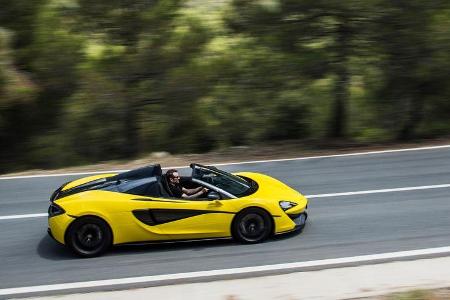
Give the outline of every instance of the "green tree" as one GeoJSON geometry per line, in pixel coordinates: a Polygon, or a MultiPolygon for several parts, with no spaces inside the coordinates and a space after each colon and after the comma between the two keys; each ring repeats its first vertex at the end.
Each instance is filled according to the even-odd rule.
{"type": "Polygon", "coordinates": [[[20,153],[24,143],[22,134],[27,133],[27,125],[20,123],[25,120],[21,115],[34,100],[39,90],[37,86],[31,79],[29,75],[16,67],[14,63],[13,52],[11,48],[12,32],[0,27],[0,143],[5,146],[0,149],[0,153],[2,169],[10,167],[15,161],[16,151],[20,153]]]}
{"type": "Polygon", "coordinates": [[[322,78],[330,74],[334,79],[333,101],[331,114],[328,124],[328,136],[333,137],[343,137],[347,134],[349,90],[351,76],[350,69],[350,57],[358,55],[363,55],[369,41],[370,29],[377,14],[376,1],[362,1],[358,0],[348,1],[305,0],[255,1],[234,0],[233,5],[234,9],[228,18],[229,27],[238,32],[245,32],[253,36],[258,37],[261,42],[277,50],[292,54],[295,58],[291,63],[297,65],[299,76],[313,78],[322,78]]]}
{"type": "Polygon", "coordinates": [[[383,54],[382,68],[383,74],[383,83],[377,94],[378,108],[383,113],[382,117],[386,120],[385,125],[393,132],[397,139],[405,140],[414,137],[424,121],[433,123],[441,113],[447,114],[444,118],[448,121],[448,106],[443,105],[442,100],[448,102],[450,77],[448,72],[450,57],[450,37],[448,29],[449,5],[447,1],[414,1],[388,1],[384,4],[385,10],[377,25],[378,34],[376,38],[383,54]],[[428,108],[433,108],[434,112],[431,118],[426,117],[428,108]]]}
{"type": "Polygon", "coordinates": [[[174,80],[171,76],[180,72],[175,70],[189,61],[194,53],[200,48],[207,38],[206,32],[197,19],[184,16],[182,12],[183,7],[181,1],[171,0],[154,1],[81,1],[78,11],[80,15],[80,32],[90,32],[91,37],[99,39],[101,43],[121,49],[114,55],[100,57],[96,66],[103,75],[123,87],[124,117],[126,143],[127,147],[124,154],[129,157],[142,151],[143,142],[140,137],[142,118],[152,116],[142,116],[141,112],[145,110],[145,106],[163,103],[169,107],[178,105],[188,98],[195,99],[195,90],[191,86],[187,94],[183,89],[183,83],[179,81],[174,85],[169,84],[174,80]],[[165,88],[170,85],[171,89],[165,88]]]}
{"type": "Polygon", "coordinates": [[[36,57],[30,47],[33,42],[36,18],[41,6],[45,3],[45,0],[35,0],[31,1],[25,0],[16,0],[12,1],[8,0],[0,0],[0,26],[5,28],[14,33],[11,37],[10,46],[14,51],[14,63],[16,67],[22,70],[30,71],[30,62],[36,57]]]}

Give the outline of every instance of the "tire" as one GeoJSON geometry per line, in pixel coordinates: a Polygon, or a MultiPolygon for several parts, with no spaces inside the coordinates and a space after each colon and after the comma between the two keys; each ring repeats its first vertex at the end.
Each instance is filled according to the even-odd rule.
{"type": "Polygon", "coordinates": [[[92,257],[99,256],[111,247],[112,243],[112,233],[108,224],[103,220],[99,218],[90,216],[87,216],[76,219],[70,226],[66,235],[66,245],[76,254],[82,257],[92,257]]]}
{"type": "Polygon", "coordinates": [[[266,239],[272,234],[273,230],[273,221],[271,217],[265,210],[257,208],[249,208],[244,210],[237,214],[233,222],[232,227],[232,234],[234,239],[242,243],[250,244],[262,242],[266,239]]]}

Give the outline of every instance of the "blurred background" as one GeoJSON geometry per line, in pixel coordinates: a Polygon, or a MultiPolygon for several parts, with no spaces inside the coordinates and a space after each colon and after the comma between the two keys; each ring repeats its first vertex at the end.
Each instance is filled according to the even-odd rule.
{"type": "Polygon", "coordinates": [[[0,0],[0,172],[37,168],[51,168],[109,160],[130,159],[149,152],[198,153],[234,146],[292,140],[324,144],[336,141],[349,141],[368,144],[445,136],[450,135],[450,0],[258,0],[188,0],[0,0]]]}

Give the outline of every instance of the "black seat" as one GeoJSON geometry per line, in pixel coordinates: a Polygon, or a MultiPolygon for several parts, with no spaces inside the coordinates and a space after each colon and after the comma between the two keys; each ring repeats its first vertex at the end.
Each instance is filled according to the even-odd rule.
{"type": "Polygon", "coordinates": [[[174,197],[174,196],[169,186],[168,179],[166,175],[164,174],[162,174],[159,181],[161,190],[161,194],[164,195],[168,195],[164,197],[174,197]]]}

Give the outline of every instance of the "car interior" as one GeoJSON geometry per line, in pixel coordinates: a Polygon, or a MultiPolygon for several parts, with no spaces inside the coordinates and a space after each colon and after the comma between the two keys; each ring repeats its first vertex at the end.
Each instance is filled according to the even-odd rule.
{"type": "MultiPolygon", "coordinates": [[[[144,196],[163,198],[175,198],[169,187],[169,180],[166,175],[162,173],[160,165],[153,165],[115,175],[114,180],[118,184],[106,187],[104,189],[135,195],[144,196]]],[[[193,181],[191,176],[180,176],[180,182],[183,187],[189,189],[199,188],[197,187],[203,186],[193,181]]],[[[221,199],[222,197],[218,193],[209,191],[208,195],[203,195],[199,198],[189,200],[206,200],[221,199]]]]}
{"type": "MultiPolygon", "coordinates": [[[[185,188],[190,189],[194,189],[199,187],[203,187],[203,186],[193,181],[191,176],[180,176],[180,184],[185,188]]],[[[169,185],[169,180],[165,174],[163,174],[160,180],[164,189],[167,193],[168,197],[174,197],[174,196],[171,191],[169,185]]],[[[195,199],[189,199],[192,200],[211,200],[211,198],[208,198],[208,195],[203,195],[199,198],[195,199]]],[[[219,194],[219,199],[221,198],[219,194]]]]}

